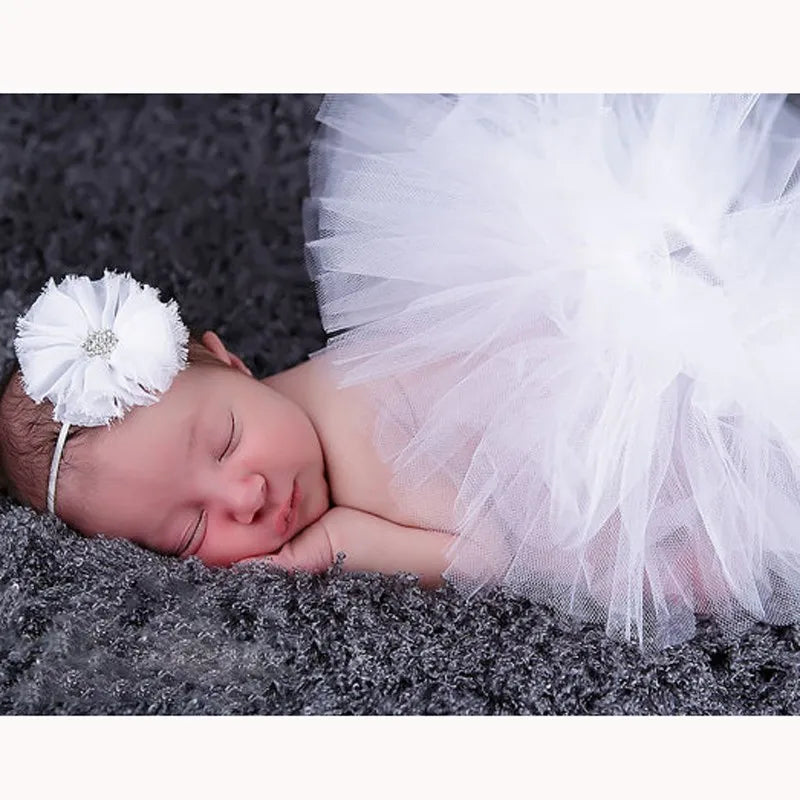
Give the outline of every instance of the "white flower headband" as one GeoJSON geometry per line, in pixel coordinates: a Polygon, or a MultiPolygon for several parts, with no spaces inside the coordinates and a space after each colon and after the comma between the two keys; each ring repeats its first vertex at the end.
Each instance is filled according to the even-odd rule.
{"type": "Polygon", "coordinates": [[[123,417],[132,406],[154,404],[186,365],[189,331],[181,321],[175,300],[167,304],[159,300],[157,289],[138,282],[129,275],[106,270],[101,279],[93,281],[86,276],[69,275],[57,286],[51,278],[29,310],[16,321],[17,335],[14,345],[26,392],[37,404],[46,399],[54,404],[53,419],[62,423],[51,464],[47,495],[48,510],[55,515],[55,488],[59,463],[70,425],[93,427],[110,424],[113,419],[123,417]]]}

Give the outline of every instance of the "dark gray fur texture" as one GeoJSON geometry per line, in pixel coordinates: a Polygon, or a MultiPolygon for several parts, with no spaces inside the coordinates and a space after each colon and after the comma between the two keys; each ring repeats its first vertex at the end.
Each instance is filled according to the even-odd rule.
{"type": "MultiPolygon", "coordinates": [[[[495,593],[465,601],[450,590],[422,591],[411,578],[343,575],[337,569],[320,577],[275,575],[259,565],[218,571],[148,553],[124,542],[84,540],[60,523],[0,500],[0,711],[9,714],[775,714],[800,711],[799,631],[758,627],[735,642],[725,642],[707,625],[692,643],[645,658],[633,647],[607,640],[600,630],[566,622],[527,602],[495,593]]],[[[81,271],[97,277],[106,266],[127,270],[180,302],[186,324],[215,329],[260,377],[291,366],[325,343],[302,260],[301,201],[306,192],[306,159],[318,97],[291,96],[43,97],[0,97],[0,366],[9,362],[15,317],[26,309],[48,277],[81,271]]]]}

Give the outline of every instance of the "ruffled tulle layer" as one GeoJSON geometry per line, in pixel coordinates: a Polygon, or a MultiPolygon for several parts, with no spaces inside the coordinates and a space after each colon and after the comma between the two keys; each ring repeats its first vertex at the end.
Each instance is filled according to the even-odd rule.
{"type": "Polygon", "coordinates": [[[396,497],[410,507],[426,496],[456,534],[447,577],[468,593],[495,583],[604,625],[610,634],[661,647],[692,636],[697,613],[712,614],[728,633],[757,620],[786,624],[800,619],[800,196],[796,191],[800,122],[780,96],[497,96],[329,97],[320,109],[321,130],[311,158],[312,196],[306,209],[308,263],[340,385],[374,386],[378,419],[372,435],[380,456],[392,466],[396,497]],[[396,378],[403,391],[386,393],[386,376],[396,378]]]}

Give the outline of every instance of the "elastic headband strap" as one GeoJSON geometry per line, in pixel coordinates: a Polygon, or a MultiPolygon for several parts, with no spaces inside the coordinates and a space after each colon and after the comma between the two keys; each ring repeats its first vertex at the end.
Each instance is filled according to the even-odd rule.
{"type": "Polygon", "coordinates": [[[47,502],[48,510],[55,515],[55,493],[58,470],[62,453],[70,426],[70,423],[64,422],[62,426],[54,451],[51,463],[47,496],[47,502]]]}

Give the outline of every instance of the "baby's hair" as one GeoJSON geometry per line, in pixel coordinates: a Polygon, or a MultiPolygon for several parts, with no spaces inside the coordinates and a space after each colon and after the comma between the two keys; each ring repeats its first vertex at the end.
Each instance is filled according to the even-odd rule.
{"type": "MultiPolygon", "coordinates": [[[[46,507],[46,487],[54,448],[62,425],[53,419],[53,404],[46,400],[37,404],[25,393],[18,360],[14,359],[0,378],[0,492],[42,513],[46,507]]],[[[92,466],[88,459],[80,459],[83,445],[103,429],[72,425],[69,431],[63,454],[59,471],[59,477],[77,467],[91,472],[92,466]]],[[[198,330],[192,330],[187,344],[187,364],[229,368],[226,364],[215,356],[200,340],[202,333],[198,330]]]]}

